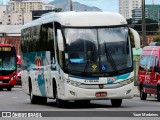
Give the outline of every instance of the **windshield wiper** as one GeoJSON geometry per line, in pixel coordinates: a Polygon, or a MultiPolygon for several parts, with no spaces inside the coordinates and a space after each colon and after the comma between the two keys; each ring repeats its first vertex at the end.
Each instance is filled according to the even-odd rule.
{"type": "Polygon", "coordinates": [[[107,48],[106,43],[105,44],[105,52],[107,60],[109,60],[112,67],[118,75],[118,70],[114,60],[113,59],[112,54],[111,56],[111,52],[109,52],[107,48]]]}

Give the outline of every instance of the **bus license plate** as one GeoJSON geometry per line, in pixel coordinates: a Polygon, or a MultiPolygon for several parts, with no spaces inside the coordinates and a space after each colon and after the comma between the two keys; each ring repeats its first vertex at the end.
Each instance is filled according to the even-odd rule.
{"type": "Polygon", "coordinates": [[[98,92],[94,95],[97,97],[102,97],[107,96],[107,92],[98,92]]]}

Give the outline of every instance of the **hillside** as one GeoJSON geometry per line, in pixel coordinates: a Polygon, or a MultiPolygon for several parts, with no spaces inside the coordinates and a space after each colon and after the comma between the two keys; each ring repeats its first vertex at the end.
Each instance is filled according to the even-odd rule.
{"type": "MultiPolygon", "coordinates": [[[[102,10],[96,7],[92,7],[82,4],[81,4],[78,2],[73,2],[73,10],[76,11],[100,11],[102,10]]],[[[68,4],[67,1],[68,0],[55,0],[49,3],[52,4],[56,6],[56,8],[62,8],[63,11],[69,11],[69,5],[66,4],[68,4]]]]}

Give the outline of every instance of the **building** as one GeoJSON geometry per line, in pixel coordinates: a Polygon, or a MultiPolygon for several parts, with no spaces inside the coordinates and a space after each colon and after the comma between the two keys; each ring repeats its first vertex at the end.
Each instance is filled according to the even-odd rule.
{"type": "Polygon", "coordinates": [[[133,9],[140,8],[142,4],[141,0],[119,0],[119,13],[127,19],[132,18],[132,11],[133,9]]]}
{"type": "Polygon", "coordinates": [[[55,6],[53,5],[45,4],[41,1],[43,0],[10,0],[8,3],[7,7],[7,11],[4,14],[2,22],[3,25],[20,25],[28,22],[32,20],[32,11],[45,10],[51,10],[55,9],[55,6]]]}
{"type": "Polygon", "coordinates": [[[14,11],[10,13],[6,13],[4,14],[2,24],[5,25],[21,25],[28,22],[32,20],[32,14],[33,13],[29,12],[24,13],[23,11],[19,12],[14,12],[14,11]]]}
{"type": "Polygon", "coordinates": [[[23,12],[25,13],[30,12],[34,10],[42,10],[42,8],[43,2],[40,0],[10,0],[8,3],[7,11],[9,12],[9,13],[13,11],[18,12],[24,11],[23,12]]]}
{"type": "Polygon", "coordinates": [[[6,11],[7,6],[5,5],[0,5],[0,24],[2,24],[4,14],[6,11]]]}
{"type": "Polygon", "coordinates": [[[55,5],[48,4],[44,4],[43,6],[42,4],[42,10],[54,10],[56,8],[55,5]]]}
{"type": "Polygon", "coordinates": [[[20,36],[21,30],[22,25],[0,25],[0,43],[4,43],[11,44],[16,47],[17,54],[21,53],[20,52],[19,48],[20,46],[20,38],[21,34],[20,36]]]}
{"type": "MultiPolygon", "coordinates": [[[[137,8],[132,10],[132,15],[133,23],[137,23],[139,19],[140,21],[142,18],[142,8],[137,8]]],[[[146,7],[145,12],[145,18],[148,18],[148,9],[146,7]]]]}
{"type": "Polygon", "coordinates": [[[54,12],[54,10],[34,10],[36,11],[32,11],[32,20],[38,19],[39,18],[44,14],[51,12],[54,12]]]}
{"type": "Polygon", "coordinates": [[[146,7],[148,10],[148,18],[154,20],[156,20],[158,23],[160,20],[160,5],[156,5],[152,4],[154,5],[146,5],[146,7]]]}

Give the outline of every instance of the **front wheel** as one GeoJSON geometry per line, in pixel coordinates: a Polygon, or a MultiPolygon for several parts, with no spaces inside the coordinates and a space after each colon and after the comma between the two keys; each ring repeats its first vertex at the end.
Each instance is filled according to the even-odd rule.
{"type": "Polygon", "coordinates": [[[140,99],[142,100],[146,100],[147,96],[147,93],[144,92],[143,87],[140,87],[140,99]]]}
{"type": "Polygon", "coordinates": [[[30,83],[30,98],[31,104],[38,104],[39,98],[38,96],[33,95],[32,86],[30,83]]]}
{"type": "Polygon", "coordinates": [[[158,87],[157,92],[157,97],[159,103],[160,101],[160,91],[158,87]]]}
{"type": "Polygon", "coordinates": [[[120,107],[122,103],[122,99],[111,99],[112,106],[115,107],[120,107]]]}
{"type": "Polygon", "coordinates": [[[67,102],[64,100],[59,99],[58,96],[57,87],[55,85],[55,91],[56,103],[59,108],[62,108],[66,106],[67,102]]]}
{"type": "Polygon", "coordinates": [[[11,91],[11,89],[13,88],[9,87],[8,86],[7,91],[11,91]]]}

